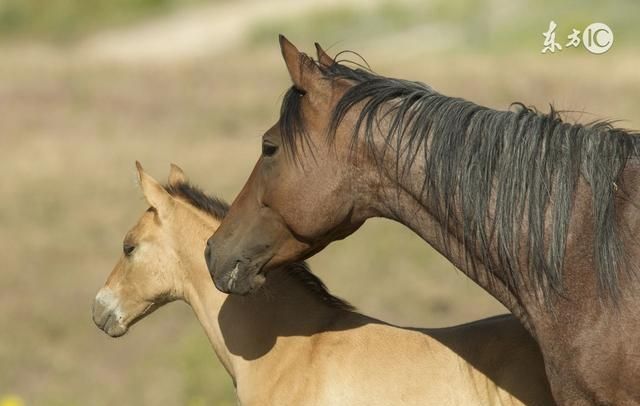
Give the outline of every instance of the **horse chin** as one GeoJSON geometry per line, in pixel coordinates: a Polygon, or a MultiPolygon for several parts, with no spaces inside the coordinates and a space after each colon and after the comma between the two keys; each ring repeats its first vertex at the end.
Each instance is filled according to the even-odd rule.
{"type": "Polygon", "coordinates": [[[252,294],[260,289],[265,282],[265,278],[262,274],[258,274],[253,277],[249,282],[242,284],[235,284],[232,286],[226,288],[226,293],[230,294],[241,295],[248,295],[252,294]]]}
{"type": "Polygon", "coordinates": [[[114,338],[120,337],[127,333],[129,326],[118,320],[116,316],[112,313],[108,313],[101,318],[94,318],[96,325],[104,332],[111,337],[114,338]]]}
{"type": "Polygon", "coordinates": [[[264,275],[261,271],[262,266],[256,270],[248,271],[249,275],[242,277],[238,277],[239,266],[237,263],[236,266],[230,273],[224,274],[219,277],[213,276],[214,283],[217,289],[228,294],[247,295],[259,290],[266,280],[264,275]]]}
{"type": "Polygon", "coordinates": [[[260,289],[264,284],[266,280],[266,279],[263,273],[258,273],[253,277],[253,281],[251,285],[249,293],[252,293],[260,289]]]}
{"type": "Polygon", "coordinates": [[[103,331],[113,338],[117,338],[122,336],[126,334],[128,331],[128,326],[118,323],[114,323],[114,324],[107,326],[103,329],[103,331]]]}

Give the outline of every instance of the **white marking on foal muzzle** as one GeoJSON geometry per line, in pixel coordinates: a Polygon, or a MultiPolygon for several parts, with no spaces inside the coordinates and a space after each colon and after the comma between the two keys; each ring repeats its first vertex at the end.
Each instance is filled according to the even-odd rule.
{"type": "Polygon", "coordinates": [[[110,288],[106,287],[100,290],[97,294],[95,300],[104,307],[105,310],[113,314],[117,322],[121,322],[124,318],[124,315],[117,297],[110,288]]]}

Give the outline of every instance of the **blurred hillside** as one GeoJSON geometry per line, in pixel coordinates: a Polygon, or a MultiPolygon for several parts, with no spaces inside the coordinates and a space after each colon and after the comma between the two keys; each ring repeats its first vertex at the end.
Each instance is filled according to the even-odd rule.
{"type": "MultiPolygon", "coordinates": [[[[516,100],[545,109],[551,101],[559,109],[576,111],[571,118],[588,121],[599,118],[621,119],[621,126],[640,128],[639,28],[632,18],[640,12],[638,2],[492,0],[476,2],[457,0],[404,1],[326,0],[289,1],[123,0],[0,0],[0,259],[0,405],[4,396],[17,395],[28,405],[143,405],[155,403],[182,405],[233,405],[231,382],[217,361],[193,314],[184,304],[170,304],[135,326],[127,336],[114,341],[96,328],[91,320],[91,303],[121,252],[121,239],[146,207],[135,183],[133,162],[137,159],[158,179],[166,178],[169,161],[181,165],[194,182],[208,191],[231,200],[240,189],[259,154],[261,134],[277,120],[280,100],[290,83],[277,46],[276,34],[282,32],[309,54],[317,40],[333,54],[346,49],[358,52],[380,74],[424,81],[442,92],[503,110],[516,100]],[[542,56],[543,36],[551,19],[558,23],[558,40],[564,44],[572,27],[581,29],[595,21],[608,23],[615,32],[615,45],[607,54],[595,56],[580,48],[542,56]]],[[[313,269],[335,293],[350,300],[364,312],[403,325],[440,326],[469,321],[505,310],[408,230],[389,221],[374,220],[346,240],[330,246],[310,260],[313,269]]]]}
{"type": "Polygon", "coordinates": [[[427,1],[407,0],[352,0],[339,2],[330,0],[272,1],[268,2],[219,0],[49,0],[43,5],[41,0],[3,0],[0,4],[0,41],[27,39],[67,43],[76,41],[104,30],[127,29],[152,20],[170,16],[183,17],[189,10],[195,14],[222,13],[228,6],[237,7],[239,13],[251,16],[262,7],[270,9],[270,19],[257,23],[249,38],[255,42],[268,41],[274,33],[283,31],[302,40],[314,40],[320,37],[329,42],[386,35],[427,25],[446,26],[454,32],[461,44],[474,50],[499,49],[508,50],[538,43],[540,38],[530,34],[545,31],[549,21],[554,20],[568,27],[584,27],[595,21],[605,22],[615,28],[617,46],[637,46],[634,42],[640,29],[630,16],[640,13],[640,3],[632,0],[616,0],[604,2],[596,0],[539,1],[519,0],[431,0],[427,1]]]}
{"type": "Polygon", "coordinates": [[[3,40],[13,40],[23,38],[29,38],[47,41],[70,41],[99,30],[135,24],[148,18],[170,13],[185,7],[204,2],[204,0],[57,0],[47,0],[46,5],[40,0],[3,0],[0,4],[0,35],[3,40]]]}

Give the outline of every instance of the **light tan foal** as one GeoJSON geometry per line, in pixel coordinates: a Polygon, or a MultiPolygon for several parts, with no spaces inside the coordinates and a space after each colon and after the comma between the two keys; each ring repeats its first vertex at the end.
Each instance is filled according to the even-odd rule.
{"type": "Polygon", "coordinates": [[[232,378],[240,405],[313,406],[438,405],[552,405],[541,356],[534,342],[513,317],[501,316],[446,329],[415,329],[399,328],[355,312],[345,303],[330,295],[319,280],[301,266],[271,272],[263,289],[248,297],[228,296],[215,289],[203,258],[206,240],[218,226],[227,206],[189,185],[180,169],[173,165],[166,189],[148,175],[138,165],[141,187],[150,207],[124,239],[124,253],[95,299],[93,317],[96,324],[108,334],[115,337],[125,334],[131,325],[165,303],[178,299],[186,301],[193,309],[220,360],[232,378]]]}

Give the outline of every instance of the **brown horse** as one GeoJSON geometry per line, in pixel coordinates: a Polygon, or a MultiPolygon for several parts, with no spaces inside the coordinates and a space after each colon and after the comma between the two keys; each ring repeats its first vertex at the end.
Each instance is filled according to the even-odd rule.
{"type": "Polygon", "coordinates": [[[244,294],[260,286],[269,270],[311,256],[331,242],[352,234],[370,217],[385,217],[405,224],[453,262],[463,272],[509,308],[539,342],[555,399],[562,405],[640,405],[640,284],[634,267],[640,260],[640,247],[633,242],[640,229],[636,200],[640,199],[638,153],[640,145],[638,134],[612,127],[607,121],[585,125],[564,123],[555,111],[545,115],[519,105],[512,111],[496,111],[462,99],[445,96],[421,83],[383,77],[363,69],[354,69],[334,61],[317,45],[318,61],[313,61],[281,36],[281,50],[293,84],[285,96],[279,122],[263,135],[261,157],[217,232],[209,240],[205,254],[215,285],[223,291],[244,294]]]}
{"type": "Polygon", "coordinates": [[[310,406],[467,405],[551,405],[552,400],[539,350],[530,336],[512,316],[499,316],[469,324],[445,329],[411,329],[399,328],[355,312],[347,303],[331,295],[320,280],[301,263],[273,271],[261,292],[248,297],[228,296],[214,288],[202,255],[208,236],[217,228],[228,207],[219,200],[208,196],[189,184],[180,168],[172,166],[168,185],[164,188],[139,168],[140,184],[150,207],[124,238],[123,253],[94,303],[94,322],[113,337],[125,334],[131,325],[167,302],[180,298],[191,305],[219,359],[232,377],[240,405],[310,406]]]}

